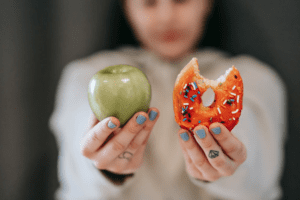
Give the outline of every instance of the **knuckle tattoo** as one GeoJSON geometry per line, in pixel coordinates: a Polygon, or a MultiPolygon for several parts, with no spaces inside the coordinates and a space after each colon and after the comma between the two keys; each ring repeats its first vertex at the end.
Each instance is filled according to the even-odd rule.
{"type": "Polygon", "coordinates": [[[212,159],[218,157],[219,155],[219,151],[214,150],[210,150],[209,155],[208,153],[208,157],[212,159]]]}
{"type": "Polygon", "coordinates": [[[118,158],[123,159],[128,159],[126,160],[130,161],[133,155],[131,152],[127,151],[124,152],[118,156],[118,158]]]}

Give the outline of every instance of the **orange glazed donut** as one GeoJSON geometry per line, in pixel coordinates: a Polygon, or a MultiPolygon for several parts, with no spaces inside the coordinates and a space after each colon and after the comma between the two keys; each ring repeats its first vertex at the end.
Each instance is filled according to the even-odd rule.
{"type": "Polygon", "coordinates": [[[173,105],[176,121],[182,129],[192,130],[199,124],[209,127],[210,123],[218,122],[222,123],[230,132],[238,122],[241,114],[243,95],[243,82],[238,70],[233,66],[226,71],[225,75],[220,76],[217,80],[209,80],[200,75],[198,62],[197,58],[193,58],[181,71],[176,80],[173,92],[173,105]],[[201,99],[202,95],[208,88],[212,88],[215,94],[215,98],[213,103],[207,107],[204,106],[201,99]]]}

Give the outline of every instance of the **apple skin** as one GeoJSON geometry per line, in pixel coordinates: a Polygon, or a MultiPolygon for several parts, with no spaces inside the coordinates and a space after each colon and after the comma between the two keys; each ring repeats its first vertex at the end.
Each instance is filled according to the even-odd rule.
{"type": "Polygon", "coordinates": [[[132,116],[137,112],[142,111],[147,112],[149,108],[151,99],[151,86],[146,76],[142,71],[135,67],[128,65],[115,65],[107,67],[102,70],[98,71],[91,79],[89,83],[88,96],[89,104],[93,112],[99,121],[100,121],[110,116],[113,116],[119,119],[121,125],[119,126],[123,127],[132,116]]]}

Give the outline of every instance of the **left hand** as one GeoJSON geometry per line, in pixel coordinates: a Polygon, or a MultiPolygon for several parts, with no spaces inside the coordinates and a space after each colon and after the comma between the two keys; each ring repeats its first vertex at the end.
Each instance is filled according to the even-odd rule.
{"type": "Polygon", "coordinates": [[[178,135],[185,159],[186,167],[186,171],[193,177],[205,181],[215,181],[224,176],[229,176],[233,175],[237,168],[246,160],[247,156],[247,151],[244,144],[229,131],[223,124],[219,123],[212,123],[208,130],[205,126],[199,125],[193,130],[194,136],[188,131],[184,129],[180,129],[178,132],[178,135]],[[184,141],[181,136],[183,136],[186,140],[188,137],[188,141],[184,141]]]}

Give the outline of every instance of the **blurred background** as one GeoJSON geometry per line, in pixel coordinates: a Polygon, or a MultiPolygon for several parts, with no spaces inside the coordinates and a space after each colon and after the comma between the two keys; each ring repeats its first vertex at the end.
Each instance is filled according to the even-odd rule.
{"type": "MultiPolygon", "coordinates": [[[[123,31],[124,22],[112,0],[84,0],[26,0],[22,1],[12,0],[0,0],[0,126],[0,199],[53,199],[53,193],[58,186],[57,175],[57,147],[55,139],[48,127],[48,121],[54,106],[55,93],[62,69],[66,64],[75,59],[83,57],[104,49],[113,48],[125,43],[135,44],[134,40],[128,38],[129,31],[123,31]]],[[[281,76],[287,85],[288,93],[288,140],[285,147],[286,161],[284,165],[284,172],[281,182],[284,193],[283,199],[300,199],[300,124],[300,91],[300,0],[216,0],[216,6],[202,45],[216,47],[234,54],[249,54],[271,65],[281,76]]]]}

